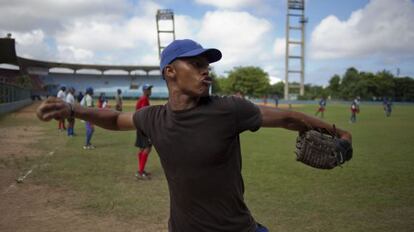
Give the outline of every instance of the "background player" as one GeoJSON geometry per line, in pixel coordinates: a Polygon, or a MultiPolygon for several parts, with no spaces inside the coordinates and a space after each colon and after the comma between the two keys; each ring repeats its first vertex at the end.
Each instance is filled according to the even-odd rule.
{"type": "Polygon", "coordinates": [[[351,114],[350,123],[355,123],[356,121],[356,114],[359,113],[359,108],[357,103],[354,99],[354,101],[352,101],[350,109],[351,110],[351,114]]]}
{"type": "MultiPolygon", "coordinates": [[[[74,135],[74,132],[75,118],[71,117],[70,116],[67,120],[68,122],[67,135],[71,137],[75,136],[74,135]]],[[[70,87],[66,96],[66,97],[65,101],[70,104],[75,104],[75,99],[74,95],[75,93],[75,89],[72,87],[70,87]]]]}
{"type": "MultiPolygon", "coordinates": [[[[62,101],[66,101],[66,87],[64,86],[62,86],[58,92],[57,94],[57,98],[61,99],[62,101]]],[[[65,119],[61,119],[59,120],[58,121],[58,130],[61,131],[66,130],[65,121],[65,119]]]]}
{"type": "Polygon", "coordinates": [[[326,109],[326,98],[324,97],[323,96],[319,102],[319,107],[315,114],[316,117],[320,112],[321,114],[321,118],[325,117],[324,116],[324,112],[326,109]]]}
{"type": "MultiPolygon", "coordinates": [[[[94,125],[92,122],[88,121],[85,122],[86,134],[86,141],[84,147],[83,145],[83,149],[87,150],[89,149],[93,149],[96,147],[90,143],[94,132],[94,125]]],[[[94,107],[93,92],[94,94],[93,89],[92,87],[88,87],[86,90],[85,95],[81,102],[81,104],[83,107],[92,108],[94,107]]]]}
{"type": "MultiPolygon", "coordinates": [[[[150,174],[150,173],[146,172],[145,169],[146,163],[149,155],[151,151],[152,145],[150,139],[140,131],[138,130],[137,129],[136,136],[136,141],[135,146],[139,148],[139,150],[137,154],[138,166],[138,171],[136,172],[136,176],[137,178],[148,179],[150,174]]],[[[136,111],[140,110],[141,109],[150,105],[149,98],[151,96],[152,88],[153,86],[148,84],[144,84],[142,88],[143,94],[138,100],[136,103],[136,111]]]]}
{"type": "Polygon", "coordinates": [[[123,103],[122,94],[121,96],[122,92],[121,89],[117,89],[117,92],[115,98],[115,108],[116,110],[121,112],[123,109],[123,103]]]}
{"type": "Polygon", "coordinates": [[[391,98],[388,98],[384,97],[383,106],[386,117],[390,117],[391,116],[392,108],[392,102],[391,98]]]}

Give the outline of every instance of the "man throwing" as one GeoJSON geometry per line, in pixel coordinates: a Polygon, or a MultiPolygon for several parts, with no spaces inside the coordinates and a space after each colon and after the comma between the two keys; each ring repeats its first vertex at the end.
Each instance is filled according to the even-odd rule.
{"type": "Polygon", "coordinates": [[[174,232],[214,231],[229,232],[248,232],[269,231],[255,221],[244,200],[244,185],[241,171],[242,159],[239,135],[245,130],[256,131],[261,127],[274,127],[303,132],[311,128],[325,130],[351,142],[351,134],[313,117],[297,112],[280,110],[273,107],[258,106],[242,98],[209,96],[209,88],[213,82],[209,74],[209,64],[220,60],[223,54],[217,49],[206,49],[196,42],[187,40],[176,40],[164,49],[161,55],[160,67],[169,91],[168,101],[165,105],[149,106],[132,113],[107,110],[101,110],[70,105],[54,98],[46,100],[37,110],[38,117],[43,121],[65,118],[72,114],[76,117],[94,123],[98,126],[111,130],[137,130],[149,137],[157,151],[168,182],[170,194],[170,208],[169,231],[174,232]]]}

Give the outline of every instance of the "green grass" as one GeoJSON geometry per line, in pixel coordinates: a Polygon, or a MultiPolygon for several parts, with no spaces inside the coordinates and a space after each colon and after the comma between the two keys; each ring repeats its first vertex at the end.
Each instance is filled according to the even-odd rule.
{"type": "MultiPolygon", "coordinates": [[[[262,129],[254,133],[248,132],[241,134],[246,201],[256,220],[269,227],[271,231],[365,231],[414,231],[414,147],[413,143],[414,131],[414,107],[397,105],[391,117],[386,119],[380,106],[363,106],[355,124],[349,124],[350,111],[348,105],[328,105],[325,120],[353,133],[354,158],[342,168],[326,171],[313,169],[295,161],[294,148],[296,133],[281,129],[262,129]]],[[[43,156],[27,162],[27,166],[44,163],[34,173],[35,183],[66,187],[75,191],[80,195],[75,206],[98,215],[113,214],[124,220],[140,220],[150,223],[164,223],[169,214],[169,198],[167,184],[155,150],[151,153],[147,167],[153,174],[152,181],[136,181],[133,176],[136,166],[135,132],[113,132],[97,128],[92,141],[98,149],[85,151],[81,149],[84,142],[84,124],[77,120],[74,138],[68,138],[62,133],[56,132],[57,123],[40,123],[35,120],[29,120],[24,123],[35,123],[47,129],[49,136],[36,146],[55,151],[54,156],[43,156]]],[[[316,110],[317,106],[304,106],[295,109],[312,115],[316,110]]],[[[0,126],[10,125],[11,117],[3,117],[0,122],[0,126]]],[[[132,110],[134,104],[128,104],[128,110],[132,110]]]]}

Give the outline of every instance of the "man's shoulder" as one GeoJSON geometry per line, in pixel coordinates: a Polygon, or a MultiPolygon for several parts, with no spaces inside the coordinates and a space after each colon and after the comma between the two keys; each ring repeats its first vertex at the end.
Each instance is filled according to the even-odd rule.
{"type": "Polygon", "coordinates": [[[212,106],[212,107],[230,110],[231,111],[237,111],[241,109],[249,108],[253,107],[257,107],[254,103],[249,100],[240,97],[234,96],[218,96],[212,95],[214,96],[210,96],[209,101],[212,106]]]}
{"type": "Polygon", "coordinates": [[[166,107],[163,105],[155,105],[153,106],[149,106],[143,107],[137,110],[134,115],[135,118],[141,118],[146,120],[147,122],[155,119],[159,119],[161,115],[166,115],[162,113],[166,111],[166,107]]]}
{"type": "Polygon", "coordinates": [[[240,97],[232,96],[225,96],[227,95],[221,96],[216,95],[212,95],[208,97],[209,101],[215,103],[231,103],[231,104],[235,102],[242,101],[249,101],[245,99],[240,97]]]}
{"type": "Polygon", "coordinates": [[[165,105],[155,105],[151,106],[148,106],[140,108],[140,109],[136,112],[141,111],[147,114],[149,113],[151,114],[156,113],[161,111],[166,110],[166,109],[165,105]]]}

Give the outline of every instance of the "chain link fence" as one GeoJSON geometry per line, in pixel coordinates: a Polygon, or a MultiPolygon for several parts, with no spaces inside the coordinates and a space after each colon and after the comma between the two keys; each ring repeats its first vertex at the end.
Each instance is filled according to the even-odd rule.
{"type": "Polygon", "coordinates": [[[4,83],[0,83],[0,104],[6,103],[10,103],[23,100],[30,99],[31,95],[31,93],[30,89],[28,89],[9,84],[4,83]]]}

